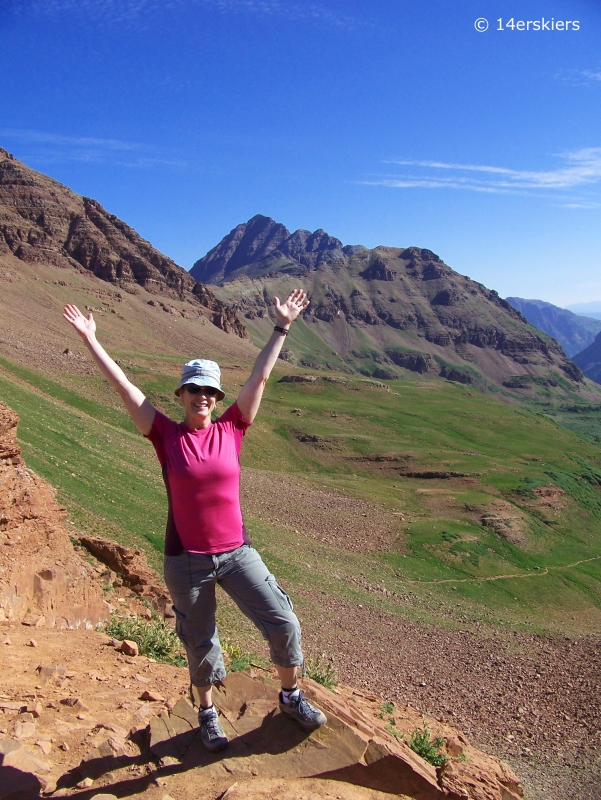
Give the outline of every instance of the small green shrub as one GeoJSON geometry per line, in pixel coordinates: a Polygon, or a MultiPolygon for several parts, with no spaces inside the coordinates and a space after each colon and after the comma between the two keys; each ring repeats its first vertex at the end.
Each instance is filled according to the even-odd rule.
{"type": "Polygon", "coordinates": [[[227,669],[232,672],[244,671],[250,667],[253,661],[253,655],[249,652],[245,651],[239,646],[226,641],[221,643],[222,650],[229,656],[230,662],[227,669]]]}
{"type": "Polygon", "coordinates": [[[395,707],[394,703],[388,701],[384,701],[380,706],[381,715],[380,713],[381,718],[384,718],[384,715],[389,715],[394,713],[395,707]]]}
{"type": "Polygon", "coordinates": [[[306,660],[304,671],[305,675],[330,690],[337,685],[337,676],[336,671],[331,662],[327,661],[323,655],[313,659],[306,660]]]}
{"type": "Polygon", "coordinates": [[[153,610],[151,619],[147,620],[132,616],[123,615],[115,611],[103,629],[106,634],[120,640],[130,640],[135,642],[138,646],[140,654],[176,666],[185,666],[187,662],[182,653],[182,645],[175,631],[170,627],[153,610]]]}
{"type": "Polygon", "coordinates": [[[385,727],[386,731],[399,740],[404,740],[404,734],[398,730],[394,724],[386,724],[385,727]]]}
{"type": "Polygon", "coordinates": [[[436,767],[440,767],[444,765],[447,759],[445,755],[440,752],[444,744],[444,740],[440,737],[431,740],[431,734],[426,724],[422,730],[416,728],[412,733],[410,738],[407,742],[410,748],[425,760],[436,767]]]}

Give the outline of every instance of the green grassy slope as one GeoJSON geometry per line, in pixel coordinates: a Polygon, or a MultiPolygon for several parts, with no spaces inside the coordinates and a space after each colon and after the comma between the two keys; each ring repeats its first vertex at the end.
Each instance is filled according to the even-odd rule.
{"type": "MultiPolygon", "coordinates": [[[[311,383],[278,383],[276,375],[268,385],[260,415],[245,440],[243,466],[272,473],[276,499],[278,478],[293,479],[349,499],[364,500],[398,516],[396,538],[385,551],[357,553],[312,538],[302,530],[302,517],[282,514],[281,525],[265,519],[252,497],[244,511],[249,530],[270,564],[291,589],[311,584],[359,603],[377,604],[393,611],[431,620],[476,619],[495,624],[570,632],[599,631],[601,617],[601,449],[541,414],[503,404],[458,384],[428,381],[390,383],[391,392],[360,378],[337,384],[321,379],[311,383]],[[541,495],[552,484],[560,489],[548,506],[541,495]],[[507,535],[501,535],[490,521],[505,516],[507,535]],[[431,472],[445,472],[456,477],[426,478],[431,472]],[[298,570],[298,565],[311,564],[311,570],[298,570]]],[[[56,487],[75,527],[143,548],[154,566],[159,566],[166,505],[160,472],[151,446],[138,434],[100,377],[86,376],[74,383],[72,374],[55,372],[51,378],[2,358],[0,362],[0,397],[20,415],[18,436],[27,464],[56,487]]],[[[128,357],[130,374],[156,405],[178,419],[179,409],[172,397],[173,365],[155,360],[153,369],[128,357]]]]}

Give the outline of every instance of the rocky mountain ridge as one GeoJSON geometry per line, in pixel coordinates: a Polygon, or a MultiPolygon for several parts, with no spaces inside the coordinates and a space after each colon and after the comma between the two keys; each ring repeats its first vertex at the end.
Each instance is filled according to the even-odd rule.
{"type": "Polygon", "coordinates": [[[218,297],[230,305],[253,332],[267,331],[271,317],[271,296],[284,294],[300,280],[312,299],[303,317],[311,333],[298,335],[295,328],[286,343],[285,358],[306,367],[358,371],[380,380],[392,380],[410,372],[437,375],[443,378],[464,383],[507,393],[534,395],[540,392],[597,394],[596,388],[586,381],[580,369],[569,360],[557,342],[528,323],[526,318],[495,292],[448,267],[439,256],[424,248],[378,247],[372,250],[359,246],[346,247],[322,231],[289,233],[285,227],[269,218],[258,216],[235,228],[192,269],[193,274],[213,284],[212,288],[218,297]]]}
{"type": "Polygon", "coordinates": [[[323,264],[339,260],[366,249],[361,245],[343,246],[341,241],[320,229],[312,233],[307,230],[299,229],[292,233],[282,224],[262,215],[256,215],[247,222],[238,225],[202,258],[195,262],[190,273],[197,281],[214,284],[231,280],[241,274],[255,277],[278,268],[290,274],[302,274],[308,269],[314,269],[323,264]]]}
{"type": "Polygon", "coordinates": [[[95,200],[78,195],[60,183],[27,167],[0,147],[0,255],[11,254],[23,262],[48,264],[67,269],[87,272],[127,292],[135,292],[138,285],[153,294],[187,301],[191,307],[222,329],[243,338],[247,336],[244,326],[230,309],[221,302],[204,286],[193,279],[188,272],[153,247],[129,226],[107,211],[95,200]]]}
{"type": "Polygon", "coordinates": [[[506,297],[507,301],[525,317],[530,323],[554,338],[562,347],[564,351],[571,359],[592,344],[596,336],[601,330],[601,319],[578,315],[568,310],[540,300],[525,299],[517,297],[506,297]]]}

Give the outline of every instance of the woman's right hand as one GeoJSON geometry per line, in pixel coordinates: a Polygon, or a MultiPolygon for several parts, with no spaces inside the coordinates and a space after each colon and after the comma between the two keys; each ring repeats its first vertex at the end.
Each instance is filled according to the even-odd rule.
{"type": "Polygon", "coordinates": [[[77,306],[73,305],[65,305],[63,312],[63,318],[69,322],[83,338],[87,338],[89,336],[94,334],[96,330],[96,324],[90,311],[87,318],[81,313],[77,306]]]}

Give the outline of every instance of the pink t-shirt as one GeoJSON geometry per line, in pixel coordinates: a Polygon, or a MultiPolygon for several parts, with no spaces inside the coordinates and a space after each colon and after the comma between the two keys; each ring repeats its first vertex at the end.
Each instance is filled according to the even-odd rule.
{"type": "Polygon", "coordinates": [[[240,469],[239,454],[243,437],[250,423],[244,420],[236,402],[205,429],[189,430],[185,423],[176,423],[157,410],[149,437],[154,446],[163,471],[169,502],[169,511],[165,547],[166,555],[176,555],[184,551],[209,554],[229,551],[244,544],[245,533],[239,498],[240,469]]]}

